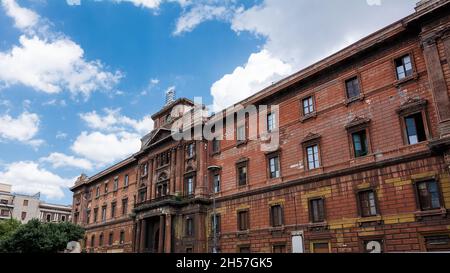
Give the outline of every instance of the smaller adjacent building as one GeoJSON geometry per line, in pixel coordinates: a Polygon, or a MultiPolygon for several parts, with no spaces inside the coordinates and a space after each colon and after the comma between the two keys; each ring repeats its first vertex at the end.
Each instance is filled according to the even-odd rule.
{"type": "Polygon", "coordinates": [[[23,223],[27,223],[30,219],[38,219],[44,222],[60,222],[71,221],[71,211],[72,207],[69,205],[59,205],[46,203],[40,200],[40,193],[33,195],[29,195],[12,193],[11,189],[13,188],[8,184],[0,184],[0,220],[3,219],[15,218],[23,223]]]}

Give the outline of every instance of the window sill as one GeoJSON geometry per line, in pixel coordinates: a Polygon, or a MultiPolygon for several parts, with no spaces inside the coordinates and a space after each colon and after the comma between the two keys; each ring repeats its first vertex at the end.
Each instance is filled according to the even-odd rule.
{"type": "Polygon", "coordinates": [[[250,232],[248,231],[250,230],[244,230],[242,231],[238,231],[236,232],[236,236],[239,238],[247,238],[250,232]]]}
{"type": "Polygon", "coordinates": [[[166,165],[158,166],[156,169],[156,170],[160,170],[165,168],[169,166],[169,164],[164,164],[166,165]]]}
{"type": "Polygon", "coordinates": [[[416,218],[419,219],[421,219],[425,217],[438,216],[440,216],[445,217],[447,214],[447,210],[444,208],[439,208],[441,209],[425,210],[421,211],[417,211],[414,213],[416,218]]]}
{"type": "Polygon", "coordinates": [[[362,217],[362,216],[359,218],[357,220],[358,225],[360,226],[366,223],[377,222],[375,223],[381,224],[382,220],[382,216],[380,215],[375,215],[377,216],[372,216],[362,217]]]}
{"type": "Polygon", "coordinates": [[[306,120],[315,119],[317,116],[317,112],[315,111],[306,115],[304,115],[300,118],[300,122],[303,122],[301,123],[308,121],[306,120]]]}
{"type": "Polygon", "coordinates": [[[236,147],[238,147],[246,145],[248,142],[248,140],[243,140],[245,141],[239,141],[236,143],[236,147]]]}
{"type": "Polygon", "coordinates": [[[308,225],[308,230],[311,231],[319,232],[328,230],[328,224],[325,220],[324,222],[310,223],[308,225]]]}
{"type": "Polygon", "coordinates": [[[359,101],[363,101],[365,97],[365,95],[363,94],[359,94],[361,95],[351,98],[346,98],[346,100],[344,104],[346,105],[344,106],[348,106],[353,103],[359,101]]]}
{"type": "Polygon", "coordinates": [[[406,83],[411,81],[416,80],[419,78],[419,74],[416,72],[413,73],[413,74],[400,80],[396,80],[393,85],[395,86],[393,87],[398,87],[406,83]]]}

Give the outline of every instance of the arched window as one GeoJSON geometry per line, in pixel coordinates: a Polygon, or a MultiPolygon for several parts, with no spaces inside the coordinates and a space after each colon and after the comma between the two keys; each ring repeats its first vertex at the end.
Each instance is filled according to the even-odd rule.
{"type": "Polygon", "coordinates": [[[51,221],[51,214],[47,214],[46,217],[46,221],[49,222],[51,221]]]}
{"type": "Polygon", "coordinates": [[[101,233],[99,237],[99,244],[98,242],[99,247],[103,246],[103,233],[101,233]]]}
{"type": "Polygon", "coordinates": [[[94,247],[95,243],[95,235],[92,235],[91,238],[90,246],[93,247],[94,247]]]}

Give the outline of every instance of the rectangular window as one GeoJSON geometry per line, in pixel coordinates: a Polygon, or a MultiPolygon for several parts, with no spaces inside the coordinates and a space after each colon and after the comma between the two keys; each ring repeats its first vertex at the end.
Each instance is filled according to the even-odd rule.
{"type": "Polygon", "coordinates": [[[354,155],[355,157],[359,157],[366,156],[368,153],[368,143],[366,135],[366,130],[362,130],[351,134],[353,143],[354,155]]]}
{"type": "Polygon", "coordinates": [[[110,246],[113,245],[113,232],[110,232],[109,234],[108,243],[110,246]]]}
{"type": "Polygon", "coordinates": [[[328,242],[312,242],[312,252],[315,253],[330,253],[329,244],[328,242]]]}
{"type": "Polygon", "coordinates": [[[191,217],[187,217],[189,218],[186,218],[186,236],[193,236],[194,234],[194,223],[192,218],[191,217]]]}
{"type": "Polygon", "coordinates": [[[186,183],[186,195],[193,195],[194,193],[194,177],[190,176],[192,177],[187,177],[186,180],[185,185],[186,183]]]}
{"type": "Polygon", "coordinates": [[[237,127],[237,141],[240,142],[245,141],[246,139],[246,130],[245,125],[241,125],[237,127]]]}
{"type": "Polygon", "coordinates": [[[310,212],[310,221],[313,223],[320,223],[325,221],[325,216],[324,199],[322,198],[318,198],[314,199],[311,199],[310,202],[309,206],[310,212]]]}
{"type": "Polygon", "coordinates": [[[108,182],[105,182],[104,187],[104,192],[105,194],[108,193],[108,182]]]}
{"type": "Polygon", "coordinates": [[[168,190],[167,184],[168,186],[167,182],[161,182],[156,185],[157,197],[162,197],[167,195],[167,188],[168,190]]]}
{"type": "Polygon", "coordinates": [[[271,214],[271,223],[272,227],[278,227],[283,225],[283,213],[282,206],[280,205],[273,205],[275,206],[271,206],[270,210],[271,214]]]}
{"type": "Polygon", "coordinates": [[[375,192],[372,190],[365,190],[367,191],[362,191],[358,193],[359,200],[360,212],[361,216],[364,217],[376,216],[377,214],[377,210],[375,198],[375,192]]]}
{"type": "Polygon", "coordinates": [[[358,98],[360,95],[360,87],[358,77],[353,77],[353,78],[346,80],[345,85],[346,85],[346,89],[347,99],[351,99],[358,98]]]}
{"type": "Polygon", "coordinates": [[[306,98],[305,97],[302,101],[303,109],[303,115],[306,116],[310,114],[314,113],[315,109],[314,110],[313,97],[311,96],[306,98]]]}
{"type": "Polygon", "coordinates": [[[8,200],[6,199],[1,199],[0,202],[0,204],[3,204],[7,205],[8,204],[8,200]]]}
{"type": "Polygon", "coordinates": [[[111,218],[114,218],[115,217],[116,207],[116,202],[112,202],[111,205],[111,218]]]}
{"type": "Polygon", "coordinates": [[[98,185],[96,188],[96,197],[99,197],[100,195],[100,188],[98,185]]]}
{"type": "Polygon", "coordinates": [[[276,178],[280,177],[280,169],[279,158],[278,156],[274,156],[269,158],[269,174],[270,178],[276,178]]]}
{"type": "Polygon", "coordinates": [[[139,192],[138,198],[138,202],[142,202],[146,201],[146,196],[147,190],[145,187],[143,190],[142,188],[139,192]]]}
{"type": "Polygon", "coordinates": [[[96,223],[98,218],[98,208],[94,208],[94,220],[93,218],[94,223],[96,223]]]}
{"type": "Polygon", "coordinates": [[[220,174],[215,174],[213,177],[213,184],[214,192],[216,193],[220,192],[220,174]]]}
{"type": "Polygon", "coordinates": [[[113,191],[117,191],[118,189],[118,185],[119,181],[117,176],[116,178],[115,176],[113,186],[113,191]]]}
{"type": "Polygon", "coordinates": [[[429,181],[425,181],[416,183],[418,199],[421,211],[422,210],[427,210],[438,209],[441,207],[441,203],[439,190],[438,185],[436,180],[427,180],[429,181]]]}
{"type": "Polygon", "coordinates": [[[86,224],[90,224],[90,219],[91,211],[88,209],[86,212],[86,224]]]}
{"type": "Polygon", "coordinates": [[[320,167],[319,154],[319,149],[318,144],[316,144],[306,147],[307,159],[308,165],[308,169],[311,170],[316,169],[320,167]]]}
{"type": "Polygon", "coordinates": [[[188,158],[192,158],[194,155],[194,143],[191,143],[187,145],[187,156],[188,158]]]}
{"type": "Polygon", "coordinates": [[[286,253],[286,245],[284,244],[277,244],[279,245],[274,245],[273,248],[273,253],[286,253]]]}
{"type": "Polygon", "coordinates": [[[220,214],[216,214],[211,216],[211,231],[212,233],[217,232],[215,233],[220,233],[221,221],[221,219],[220,214]]]}
{"type": "Polygon", "coordinates": [[[28,206],[28,200],[23,200],[23,206],[28,206]]]}
{"type": "Polygon", "coordinates": [[[103,246],[103,234],[100,234],[99,239],[99,244],[97,245],[102,246],[103,246]]]}
{"type": "Polygon", "coordinates": [[[120,244],[124,244],[125,240],[125,233],[126,232],[122,231],[120,233],[120,244]]]}
{"type": "Polygon", "coordinates": [[[409,54],[395,60],[396,69],[397,79],[400,80],[401,80],[412,75],[413,73],[411,58],[409,54]]]}
{"type": "Polygon", "coordinates": [[[273,132],[271,131],[275,130],[276,126],[276,118],[275,113],[269,113],[267,116],[267,128],[268,132],[273,132]]]}
{"type": "Polygon", "coordinates": [[[242,186],[247,185],[247,164],[241,164],[237,166],[238,176],[238,182],[239,186],[242,186]]]}
{"type": "Polygon", "coordinates": [[[421,112],[404,117],[404,121],[405,120],[406,131],[408,142],[410,145],[419,143],[426,140],[426,137],[425,128],[421,112]]]}
{"type": "Polygon", "coordinates": [[[425,245],[427,252],[446,252],[450,251],[450,235],[448,234],[442,234],[438,235],[432,235],[426,236],[424,237],[425,245]]]}
{"type": "Polygon", "coordinates": [[[249,212],[246,210],[242,211],[239,211],[238,214],[238,228],[240,231],[244,231],[249,229],[249,212]]]}
{"type": "Polygon", "coordinates": [[[102,207],[102,212],[101,219],[102,221],[106,221],[106,211],[107,207],[105,206],[102,207]]]}
{"type": "Polygon", "coordinates": [[[3,209],[2,208],[0,215],[3,217],[9,217],[10,215],[9,210],[3,209]]]}
{"type": "Polygon", "coordinates": [[[124,199],[122,201],[122,215],[126,215],[128,210],[128,198],[124,199]]]}
{"type": "Polygon", "coordinates": [[[212,153],[218,153],[220,150],[220,141],[216,138],[215,137],[212,141],[212,153]]]}
{"type": "Polygon", "coordinates": [[[26,219],[27,212],[26,214],[26,212],[22,212],[21,215],[21,219],[22,221],[26,219]]]}
{"type": "Polygon", "coordinates": [[[129,183],[129,176],[127,173],[124,177],[124,187],[128,187],[129,183]]]}

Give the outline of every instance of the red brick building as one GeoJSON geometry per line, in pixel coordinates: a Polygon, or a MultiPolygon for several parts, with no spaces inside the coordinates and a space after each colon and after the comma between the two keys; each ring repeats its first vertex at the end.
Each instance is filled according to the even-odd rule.
{"type": "MultiPolygon", "coordinates": [[[[235,124],[232,131],[227,127],[224,133],[245,136],[245,140],[173,140],[170,128],[175,121],[170,114],[175,106],[182,112],[188,111],[195,106],[191,100],[179,99],[168,104],[153,116],[156,128],[142,139],[142,149],[130,158],[90,178],[80,177],[74,187],[74,221],[87,227],[85,246],[88,251],[115,250],[142,252],[211,252],[214,246],[220,252],[306,252],[435,251],[450,250],[450,108],[450,1],[420,1],[413,14],[365,38],[327,58],[290,76],[242,101],[241,105],[269,105],[269,112],[247,115],[245,124],[235,124]],[[279,136],[279,148],[270,152],[260,150],[265,141],[250,139],[250,125],[263,116],[268,131],[279,136]],[[129,210],[120,216],[109,217],[115,201],[118,212],[123,198],[127,198],[129,210]],[[94,222],[92,213],[95,208],[106,209],[106,217],[100,223],[94,222]],[[128,187],[122,187],[125,174],[129,175],[128,187]],[[112,190],[116,176],[119,184],[117,191],[112,190]],[[106,243],[111,233],[114,238],[106,243]]],[[[200,121],[201,126],[214,118],[200,121]]]]}

